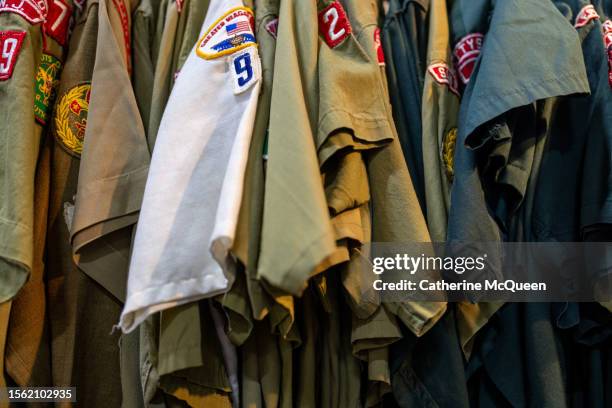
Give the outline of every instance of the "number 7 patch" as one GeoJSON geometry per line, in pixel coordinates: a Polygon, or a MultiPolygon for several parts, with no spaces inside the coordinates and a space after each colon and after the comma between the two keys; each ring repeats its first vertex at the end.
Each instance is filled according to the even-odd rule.
{"type": "Polygon", "coordinates": [[[0,31],[0,81],[8,80],[11,76],[24,39],[26,34],[26,31],[0,31]]]}
{"type": "Polygon", "coordinates": [[[49,36],[55,40],[63,47],[65,44],[67,39],[70,20],[72,13],[72,7],[63,0],[49,0],[49,9],[46,21],[45,20],[44,27],[45,31],[49,36]]]}
{"type": "Polygon", "coordinates": [[[234,94],[239,94],[244,92],[247,90],[259,80],[261,76],[261,68],[259,56],[256,47],[247,47],[244,51],[236,53],[229,58],[229,69],[231,73],[234,94]]]}
{"type": "Polygon", "coordinates": [[[351,26],[347,16],[343,7],[338,1],[334,1],[325,8],[319,12],[318,16],[319,24],[319,29],[329,47],[334,48],[343,42],[351,33],[351,26]]]}

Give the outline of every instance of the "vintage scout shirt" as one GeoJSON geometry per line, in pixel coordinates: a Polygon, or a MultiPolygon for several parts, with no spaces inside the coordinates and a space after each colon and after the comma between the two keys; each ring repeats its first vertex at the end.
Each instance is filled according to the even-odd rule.
{"type": "MultiPolygon", "coordinates": [[[[456,146],[455,158],[447,240],[455,242],[500,242],[507,233],[507,218],[525,196],[529,174],[524,171],[521,160],[532,168],[533,161],[515,149],[509,164],[498,170],[489,165],[487,174],[481,174],[477,164],[483,155],[508,157],[512,141],[508,118],[517,123],[516,114],[529,114],[530,104],[540,99],[589,91],[577,34],[553,5],[529,1],[519,9],[515,3],[496,3],[491,14],[493,18],[487,26],[490,4],[484,0],[479,3],[455,2],[451,12],[455,58],[458,62],[458,76],[465,87],[460,112],[456,146]],[[496,41],[507,41],[513,38],[504,52],[519,56],[531,64],[499,64],[501,48],[491,45],[496,41]],[[536,15],[547,21],[545,27],[539,24],[536,15]],[[510,116],[500,116],[517,107],[510,116]],[[492,119],[499,118],[503,122],[499,125],[492,119]],[[529,36],[530,29],[539,34],[529,36]],[[481,180],[491,180],[486,186],[481,180]],[[506,191],[506,195],[499,194],[500,189],[506,191]],[[505,95],[502,99],[491,95],[505,95]],[[547,50],[541,54],[537,49],[547,50]],[[500,75],[506,79],[499,82],[500,75]],[[521,16],[529,17],[521,21],[521,16]]],[[[464,305],[459,311],[470,314],[460,319],[459,328],[462,333],[462,345],[466,345],[474,332],[484,325],[496,307],[480,310],[478,305],[464,305]]],[[[491,160],[490,163],[505,163],[505,160],[491,160]]],[[[490,273],[499,273],[492,268],[490,273]]],[[[517,134],[525,136],[524,131],[517,134]]]]}
{"type": "MultiPolygon", "coordinates": [[[[264,190],[264,145],[268,129],[272,88],[278,19],[279,0],[265,0],[256,2],[256,32],[262,68],[262,83],[245,176],[245,184],[233,252],[245,267],[246,282],[253,315],[257,319],[263,319],[269,312],[272,300],[256,277],[257,262],[259,254],[262,219],[264,190]]],[[[225,298],[223,302],[225,306],[231,308],[231,300],[225,298]]]]}
{"type": "MultiPolygon", "coordinates": [[[[76,386],[81,391],[79,403],[89,407],[121,404],[121,383],[117,374],[120,369],[119,362],[118,333],[111,335],[112,326],[120,316],[121,307],[117,299],[79,269],[74,261],[70,233],[74,218],[74,204],[82,159],[83,145],[89,118],[97,114],[91,104],[92,80],[97,60],[97,48],[108,41],[105,48],[113,50],[112,42],[116,41],[113,35],[99,35],[103,33],[110,33],[112,22],[109,18],[111,3],[91,0],[77,17],[69,48],[69,52],[63,67],[55,108],[51,120],[51,132],[53,144],[51,155],[51,175],[47,248],[46,276],[48,317],[51,342],[51,367],[53,386],[76,386]]],[[[121,54],[118,59],[108,63],[121,65],[126,55],[121,54]]],[[[123,90],[131,94],[131,88],[123,90]]],[[[115,24],[121,25],[117,19],[115,24]]]]}
{"type": "Polygon", "coordinates": [[[120,325],[124,331],[131,331],[151,313],[223,292],[228,288],[227,271],[231,280],[232,261],[228,254],[233,242],[242,191],[244,171],[258,97],[261,71],[254,33],[253,12],[235,1],[220,1],[211,2],[200,39],[185,63],[174,87],[162,121],[152,160],[130,266],[127,298],[120,325]],[[180,134],[184,143],[176,144],[175,139],[180,134]],[[202,84],[195,90],[193,83],[202,84]]]}
{"type": "Polygon", "coordinates": [[[423,129],[422,140],[424,182],[426,202],[425,210],[428,227],[433,242],[444,242],[446,238],[447,215],[450,205],[450,188],[453,177],[453,163],[457,130],[457,120],[459,108],[459,81],[454,66],[450,45],[449,20],[445,0],[430,0],[429,35],[427,57],[427,70],[424,81],[421,116],[423,129]]]}
{"type": "MultiPolygon", "coordinates": [[[[384,89],[387,113],[395,141],[384,148],[372,152],[367,161],[368,175],[370,183],[372,207],[372,242],[430,242],[431,240],[424,217],[415,192],[408,169],[402,158],[401,146],[397,142],[397,133],[393,123],[385,73],[381,68],[380,73],[380,88],[384,89]]],[[[394,314],[417,336],[421,336],[429,330],[442,316],[447,307],[445,302],[402,302],[400,303],[387,303],[385,307],[394,314]]],[[[369,48],[373,56],[375,51],[373,39],[369,48]]]]}
{"type": "Polygon", "coordinates": [[[79,148],[81,157],[74,211],[71,228],[71,237],[76,262],[81,269],[121,301],[125,299],[128,264],[133,226],[137,221],[148,171],[150,156],[142,123],[130,79],[132,65],[131,60],[130,19],[131,11],[138,3],[134,0],[116,0],[99,9],[100,15],[98,34],[105,41],[98,41],[88,102],[95,110],[88,117],[83,143],[79,148]],[[99,160],[103,157],[112,157],[112,160],[99,160]]]}
{"type": "Polygon", "coordinates": [[[256,32],[262,67],[262,86],[245,175],[245,184],[233,252],[244,267],[243,272],[238,273],[232,288],[221,300],[228,317],[228,328],[229,336],[236,345],[250,347],[256,342],[255,337],[269,336],[274,345],[268,352],[245,360],[242,372],[243,381],[248,385],[241,394],[241,399],[244,405],[259,404],[264,392],[265,398],[278,398],[281,378],[286,381],[290,376],[280,376],[280,356],[275,344],[286,340],[274,337],[275,327],[279,321],[293,321],[293,300],[291,295],[281,294],[275,298],[257,277],[257,271],[263,207],[264,183],[264,146],[268,128],[276,43],[276,25],[278,21],[278,0],[258,1],[256,7],[256,32]],[[262,381],[264,389],[259,388],[259,360],[275,373],[276,381],[262,381]],[[275,357],[274,364],[269,361],[271,352],[275,357]],[[263,320],[264,323],[256,324],[254,320],[263,320]],[[279,317],[266,319],[272,314],[279,317]]]}
{"type": "Polygon", "coordinates": [[[33,252],[34,256],[30,275],[27,282],[12,302],[5,357],[6,371],[12,381],[22,387],[51,384],[51,370],[48,332],[44,269],[49,197],[51,139],[50,138],[51,117],[62,67],[68,42],[68,26],[78,11],[72,2],[58,1],[49,4],[50,9],[47,15],[47,21],[39,25],[44,34],[44,43],[35,79],[35,96],[33,109],[37,132],[40,136],[40,152],[38,158],[34,186],[33,252]]]}
{"type": "Polygon", "coordinates": [[[314,137],[316,133],[318,117],[318,87],[317,58],[319,41],[316,10],[312,4],[283,0],[280,5],[269,128],[268,139],[268,153],[260,252],[258,263],[257,276],[271,285],[288,293],[299,295],[305,289],[308,279],[319,265],[335,254],[337,250],[322,183],[314,137]],[[309,23],[298,25],[296,19],[309,23]],[[286,129],[293,129],[289,134],[286,129]]]}
{"type": "Polygon", "coordinates": [[[34,83],[43,52],[42,24],[46,17],[46,2],[32,2],[10,1],[0,4],[0,103],[2,107],[0,133],[0,189],[2,197],[0,201],[0,303],[13,298],[26,281],[33,265],[33,239],[34,181],[36,165],[40,144],[40,129],[34,112],[36,93],[34,83]]]}
{"type": "MultiPolygon", "coordinates": [[[[342,92],[321,92],[320,112],[324,112],[320,136],[325,138],[319,151],[325,176],[327,199],[334,227],[342,233],[337,239],[343,238],[349,241],[343,244],[348,247],[352,258],[358,258],[361,254],[360,245],[372,241],[370,205],[370,181],[368,177],[367,164],[369,156],[379,149],[386,149],[395,141],[388,110],[388,98],[381,74],[384,64],[377,23],[379,15],[376,2],[349,1],[331,2],[319,14],[323,15],[336,7],[347,16],[344,28],[351,33],[337,47],[329,47],[325,36],[320,51],[319,68],[321,73],[320,86],[330,83],[337,83],[342,92]],[[350,213],[357,213],[357,218],[350,217],[350,213]],[[360,94],[349,97],[351,91],[360,94]]],[[[390,391],[390,375],[387,360],[387,346],[401,337],[396,317],[389,313],[376,297],[362,296],[362,273],[351,262],[328,271],[327,280],[332,285],[334,274],[341,273],[343,290],[351,296],[344,296],[350,306],[352,321],[350,326],[332,324],[335,320],[334,311],[349,309],[331,308],[329,325],[339,332],[329,334],[342,338],[347,329],[351,334],[351,346],[353,355],[367,364],[367,377],[355,384],[350,369],[354,363],[350,358],[341,357],[340,372],[345,373],[344,386],[350,390],[351,386],[359,386],[366,391],[362,402],[367,406],[377,405],[385,393],[390,391]]],[[[329,301],[334,302],[334,293],[330,291],[329,301]]]]}

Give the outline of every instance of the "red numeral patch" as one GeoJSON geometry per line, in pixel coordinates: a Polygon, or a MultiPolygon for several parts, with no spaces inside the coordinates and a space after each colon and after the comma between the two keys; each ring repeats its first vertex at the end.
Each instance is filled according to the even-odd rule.
{"type": "Polygon", "coordinates": [[[19,54],[26,32],[24,31],[0,31],[0,81],[8,80],[12,76],[13,70],[19,54]]]}
{"type": "Polygon", "coordinates": [[[458,70],[460,78],[464,84],[468,83],[473,71],[476,61],[479,57],[483,42],[484,35],[479,33],[473,33],[462,38],[455,47],[453,52],[457,62],[456,66],[458,70]]]}
{"type": "Polygon", "coordinates": [[[44,0],[0,0],[0,13],[6,12],[10,12],[18,14],[25,18],[29,22],[32,24],[37,24],[45,21],[47,14],[46,4],[44,0]]]}
{"type": "Polygon", "coordinates": [[[595,19],[599,19],[599,16],[596,11],[593,5],[587,5],[581,9],[576,18],[575,23],[575,28],[579,28],[584,26],[590,22],[590,21],[595,19]]]}
{"type": "Polygon", "coordinates": [[[63,0],[49,0],[49,9],[47,19],[43,26],[46,34],[58,42],[61,46],[65,45],[67,38],[70,19],[72,12],[72,8],[63,0]]]}
{"type": "Polygon", "coordinates": [[[437,83],[444,85],[447,85],[451,92],[459,96],[458,81],[455,72],[449,68],[447,64],[443,62],[435,63],[429,66],[428,71],[437,83]]]}
{"type": "Polygon", "coordinates": [[[335,1],[318,13],[319,21],[319,28],[327,44],[332,48],[334,48],[343,42],[351,33],[351,26],[346,14],[342,6],[339,2],[335,1]]]}
{"type": "Polygon", "coordinates": [[[374,31],[374,42],[376,50],[377,57],[377,61],[380,66],[384,66],[385,64],[385,58],[383,49],[381,41],[380,28],[376,27],[374,31]]]}

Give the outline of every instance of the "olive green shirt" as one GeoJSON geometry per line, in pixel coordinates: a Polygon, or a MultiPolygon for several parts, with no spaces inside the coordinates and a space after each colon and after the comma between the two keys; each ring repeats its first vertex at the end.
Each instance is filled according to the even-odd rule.
{"type": "Polygon", "coordinates": [[[270,112],[267,171],[265,189],[260,252],[257,276],[273,286],[299,296],[306,286],[306,282],[318,265],[336,253],[334,234],[330,220],[318,163],[315,140],[318,108],[318,85],[317,58],[319,42],[316,6],[310,2],[295,2],[284,0],[280,4],[278,31],[274,75],[270,112]]]}
{"type": "Polygon", "coordinates": [[[17,31],[22,38],[21,42],[17,41],[11,60],[4,58],[3,65],[12,64],[12,72],[9,78],[0,81],[0,105],[2,105],[0,136],[0,193],[0,302],[4,302],[14,297],[26,281],[33,265],[33,244],[34,182],[36,165],[40,144],[40,130],[35,121],[34,109],[35,95],[34,81],[42,52],[42,33],[40,24],[32,25],[17,13],[3,12],[0,15],[0,26],[3,31],[17,31]]]}
{"type": "MultiPolygon", "coordinates": [[[[40,141],[40,150],[38,158],[34,183],[33,248],[33,260],[29,279],[13,300],[6,342],[5,362],[6,372],[14,383],[23,387],[31,385],[46,385],[51,383],[51,369],[48,330],[46,311],[46,301],[44,271],[45,250],[48,214],[51,140],[48,131],[65,52],[65,43],[60,45],[61,38],[49,35],[41,54],[34,82],[35,95],[33,104],[37,135],[40,141]]],[[[69,24],[70,15],[58,15],[54,21],[48,20],[45,25],[58,24],[59,32],[69,24]]],[[[68,3],[75,15],[76,11],[72,2],[68,3]]]]}

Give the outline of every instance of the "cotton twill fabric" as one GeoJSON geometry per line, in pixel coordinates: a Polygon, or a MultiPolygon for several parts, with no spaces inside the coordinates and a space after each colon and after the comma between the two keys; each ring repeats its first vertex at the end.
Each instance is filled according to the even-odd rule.
{"type": "MultiPolygon", "coordinates": [[[[454,156],[454,150],[449,146],[452,142],[448,140],[454,128],[456,132],[460,100],[458,96],[449,89],[449,85],[438,83],[428,71],[424,80],[421,115],[423,132],[422,137],[422,147],[424,167],[426,218],[432,241],[437,242],[444,242],[446,238],[446,229],[450,204],[450,190],[452,179],[447,173],[447,164],[444,159],[446,152],[454,156]]],[[[444,63],[454,72],[450,43],[449,20],[445,0],[430,0],[429,37],[427,55],[427,66],[438,63],[444,63]]]]}
{"type": "MultiPolygon", "coordinates": [[[[234,95],[225,58],[205,60],[197,56],[194,49],[187,59],[176,82],[164,114],[152,159],[138,228],[136,234],[128,281],[128,294],[120,325],[124,331],[131,331],[151,313],[223,292],[228,288],[228,281],[221,266],[233,241],[242,191],[242,183],[259,91],[259,81],[242,94],[234,95]],[[211,252],[215,248],[216,260],[211,252]],[[176,143],[178,137],[182,143],[176,143]]],[[[212,1],[201,33],[227,11],[242,4],[236,1],[212,1]]]]}
{"type": "MultiPolygon", "coordinates": [[[[52,134],[51,175],[48,230],[47,235],[47,267],[45,272],[47,281],[48,317],[50,327],[52,384],[58,386],[76,386],[79,390],[79,404],[89,407],[116,406],[121,405],[120,361],[118,345],[119,334],[110,335],[113,326],[119,318],[121,306],[117,300],[90,278],[78,269],[73,259],[69,236],[71,206],[76,194],[80,155],[63,144],[59,131],[63,128],[56,109],[53,118],[52,134]]],[[[100,21],[107,18],[99,3],[91,0],[77,20],[70,43],[70,51],[63,69],[58,94],[58,101],[76,87],[91,82],[96,59],[97,42],[115,41],[114,37],[100,36],[100,21]]],[[[66,401],[57,406],[70,406],[66,401]]],[[[68,120],[77,122],[74,118],[68,120]]]]}
{"type": "MultiPolygon", "coordinates": [[[[88,118],[80,164],[73,222],[71,228],[71,235],[77,266],[121,301],[125,300],[126,283],[133,226],[137,221],[148,170],[150,157],[142,123],[130,81],[130,75],[126,61],[122,27],[117,7],[100,4],[99,36],[106,40],[97,44],[95,65],[93,70],[90,103],[95,113],[88,118]],[[101,157],[112,157],[112,160],[100,160],[101,157]]],[[[127,2],[127,8],[131,9],[136,2],[127,2]]]]}
{"type": "MultiPolygon", "coordinates": [[[[48,327],[46,316],[47,304],[45,289],[44,268],[49,195],[50,159],[50,148],[51,142],[48,137],[49,119],[54,100],[51,96],[48,101],[47,120],[44,125],[37,121],[35,126],[36,134],[39,139],[40,147],[34,183],[33,252],[32,268],[28,280],[13,300],[6,342],[5,364],[6,372],[12,382],[22,387],[37,384],[49,384],[51,380],[51,369],[49,348],[48,327]]],[[[40,60],[39,65],[50,55],[63,62],[64,50],[54,39],[49,37],[46,41],[46,46],[43,53],[39,55],[40,60]]],[[[30,26],[33,36],[40,27],[30,26]]],[[[57,87],[57,83],[51,87],[55,93],[57,87]]],[[[35,52],[34,48],[27,48],[28,52],[35,52]]],[[[14,165],[20,166],[19,162],[15,160],[14,165]]],[[[41,42],[38,46],[43,47],[41,42]]]]}
{"type": "Polygon", "coordinates": [[[33,242],[34,182],[35,172],[40,143],[40,130],[34,118],[33,109],[35,94],[33,84],[42,52],[42,34],[40,26],[30,24],[16,13],[2,12],[0,16],[0,24],[2,30],[21,31],[26,33],[19,52],[15,57],[14,67],[11,78],[0,82],[0,102],[2,106],[0,128],[0,224],[0,303],[13,298],[28,278],[33,262],[33,242]]]}
{"type": "MultiPolygon", "coordinates": [[[[584,63],[579,47],[580,43],[575,30],[563,17],[552,3],[529,0],[501,2],[491,2],[483,0],[477,3],[460,1],[454,3],[451,10],[453,42],[457,42],[465,35],[476,32],[486,32],[480,58],[476,63],[472,76],[464,92],[459,114],[457,142],[448,229],[448,240],[452,242],[500,242],[507,237],[507,231],[503,230],[487,207],[488,192],[479,177],[484,177],[478,164],[492,147],[482,148],[486,142],[497,142],[501,138],[487,135],[490,129],[509,128],[496,125],[499,117],[515,108],[530,109],[528,105],[538,100],[558,96],[585,93],[589,92],[584,63]],[[502,52],[515,58],[505,57],[502,52]]],[[[487,315],[478,317],[473,315],[473,308],[459,308],[459,327],[471,327],[476,331],[485,324],[495,308],[485,307],[487,315]],[[463,310],[471,315],[461,316],[463,310]]],[[[471,336],[466,332],[461,344],[467,344],[471,336]]],[[[525,188],[524,175],[513,180],[522,180],[521,187],[525,188]]],[[[495,274],[501,272],[492,266],[488,272],[495,274]]],[[[517,165],[509,170],[520,170],[517,165]]],[[[500,177],[498,185],[505,183],[500,177]]]]}
{"type": "Polygon", "coordinates": [[[268,139],[268,155],[260,249],[257,277],[288,293],[299,296],[306,287],[308,279],[316,268],[337,251],[326,202],[316,151],[314,136],[317,125],[318,100],[317,57],[319,42],[316,8],[314,3],[283,0],[280,4],[278,29],[268,139]],[[279,241],[278,236],[287,237],[279,241]]]}

